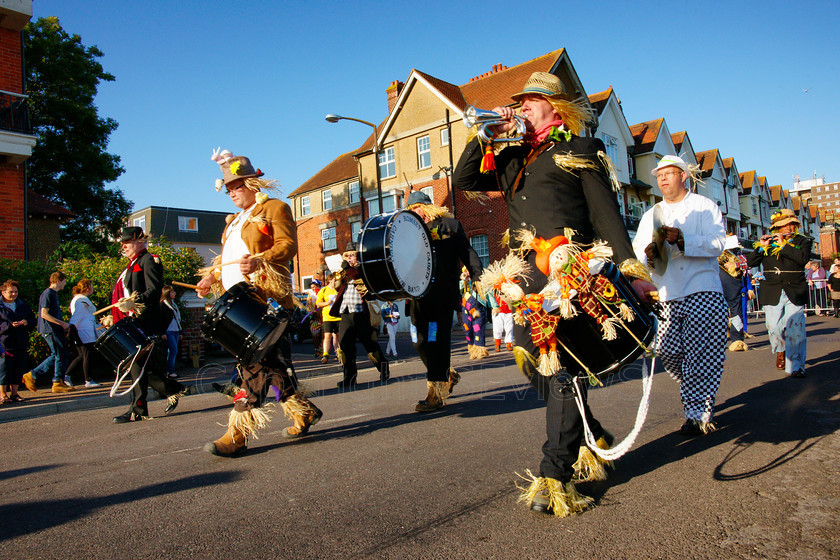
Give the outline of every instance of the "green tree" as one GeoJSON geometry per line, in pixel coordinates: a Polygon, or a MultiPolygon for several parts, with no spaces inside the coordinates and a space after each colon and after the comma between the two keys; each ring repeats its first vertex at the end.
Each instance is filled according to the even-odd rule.
{"type": "Polygon", "coordinates": [[[77,217],[62,229],[62,240],[85,242],[101,250],[119,231],[132,206],[120,190],[107,188],[106,184],[114,181],[124,172],[119,157],[106,151],[110,134],[119,126],[113,119],[100,117],[93,101],[100,81],[114,81],[114,76],[106,72],[97,60],[104,55],[96,46],[84,47],[78,34],[70,35],[62,28],[57,17],[47,17],[28,24],[24,30],[24,59],[31,124],[38,140],[28,161],[29,187],[43,196],[75,213],[77,217]]]}

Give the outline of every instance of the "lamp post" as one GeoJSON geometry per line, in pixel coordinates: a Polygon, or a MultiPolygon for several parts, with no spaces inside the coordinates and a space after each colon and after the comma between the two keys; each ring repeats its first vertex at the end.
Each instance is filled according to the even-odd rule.
{"type": "MultiPolygon", "coordinates": [[[[380,215],[383,211],[383,206],[381,186],[378,133],[376,125],[370,122],[352,117],[348,117],[331,114],[326,114],[325,120],[331,123],[335,123],[341,120],[349,120],[361,123],[372,127],[374,131],[374,150],[376,177],[376,181],[378,204],[380,215]]],[[[362,213],[364,216],[364,193],[360,187],[360,195],[362,207],[362,213]]]]}

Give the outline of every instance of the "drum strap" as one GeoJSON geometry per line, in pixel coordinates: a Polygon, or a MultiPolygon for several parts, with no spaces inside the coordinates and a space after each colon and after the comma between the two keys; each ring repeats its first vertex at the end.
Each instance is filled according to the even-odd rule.
{"type": "Polygon", "coordinates": [[[554,143],[547,142],[542,144],[535,149],[532,149],[523,166],[519,171],[513,183],[510,193],[511,197],[516,192],[526,169],[533,162],[547,149],[554,143]]]}

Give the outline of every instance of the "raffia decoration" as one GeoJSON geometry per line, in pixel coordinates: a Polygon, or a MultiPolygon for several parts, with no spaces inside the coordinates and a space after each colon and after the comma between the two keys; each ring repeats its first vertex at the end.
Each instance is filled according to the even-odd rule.
{"type": "Polygon", "coordinates": [[[571,151],[565,153],[558,153],[553,155],[553,159],[556,165],[560,168],[571,173],[574,173],[583,170],[597,170],[599,166],[588,157],[574,155],[571,151]]]}
{"type": "Polygon", "coordinates": [[[485,192],[481,191],[463,191],[465,198],[470,201],[479,203],[480,205],[485,206],[490,201],[490,197],[485,192]]]}
{"type": "Polygon", "coordinates": [[[228,427],[248,438],[258,439],[258,430],[264,429],[270,421],[270,415],[266,409],[271,405],[265,405],[261,408],[253,408],[244,412],[239,412],[234,409],[230,411],[228,422],[228,427]]]}
{"type": "MultiPolygon", "coordinates": [[[[602,481],[607,480],[607,468],[611,469],[614,468],[614,462],[602,459],[596,454],[591,451],[587,446],[584,445],[579,448],[579,455],[577,460],[573,466],[574,471],[573,480],[582,482],[587,481],[602,481]]],[[[597,440],[596,444],[600,449],[605,450],[610,448],[603,436],[597,440]]]]}
{"type": "Polygon", "coordinates": [[[623,261],[619,266],[620,272],[629,279],[641,279],[650,282],[652,281],[648,267],[640,262],[639,260],[630,258],[623,261]]]}
{"type": "Polygon", "coordinates": [[[618,193],[621,189],[621,185],[618,179],[617,171],[612,161],[604,151],[599,150],[597,153],[598,158],[602,163],[614,192],[618,193]]]}
{"type": "Polygon", "coordinates": [[[518,501],[524,501],[530,505],[537,496],[543,496],[548,498],[548,506],[551,512],[557,517],[565,517],[583,512],[593,504],[593,499],[579,493],[572,482],[564,483],[552,478],[537,477],[527,470],[525,476],[517,474],[520,478],[530,482],[527,487],[516,486],[522,491],[518,501]]]}
{"type": "Polygon", "coordinates": [[[419,210],[422,216],[424,213],[428,221],[432,221],[437,218],[442,217],[452,218],[454,217],[447,207],[440,206],[432,204],[414,204],[408,209],[414,211],[419,210]]]}
{"type": "Polygon", "coordinates": [[[588,105],[585,99],[582,97],[572,101],[567,100],[560,98],[546,98],[564,122],[564,127],[575,135],[579,136],[585,127],[586,123],[594,120],[592,109],[588,105]]]}

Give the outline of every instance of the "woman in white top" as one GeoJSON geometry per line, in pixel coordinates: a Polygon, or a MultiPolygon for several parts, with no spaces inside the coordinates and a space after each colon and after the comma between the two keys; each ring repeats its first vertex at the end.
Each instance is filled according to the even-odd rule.
{"type": "Polygon", "coordinates": [[[78,353],[74,360],[69,364],[66,374],[68,384],[72,383],[70,374],[81,364],[86,388],[92,388],[101,387],[101,385],[90,378],[90,354],[93,349],[93,345],[97,338],[96,329],[97,324],[93,314],[96,309],[89,297],[93,292],[92,283],[90,279],[82,279],[72,290],[73,296],[70,306],[71,313],[70,324],[75,327],[76,337],[71,336],[77,347],[78,353]]]}
{"type": "Polygon", "coordinates": [[[172,317],[167,326],[165,338],[168,350],[167,363],[167,369],[169,377],[178,379],[178,376],[174,371],[175,361],[178,354],[178,346],[181,335],[181,318],[178,306],[174,301],[177,295],[171,285],[164,285],[162,289],[161,298],[161,316],[165,318],[172,317]]]}

